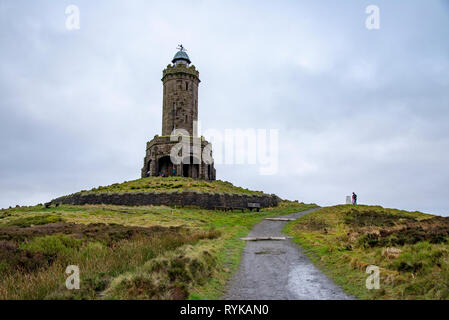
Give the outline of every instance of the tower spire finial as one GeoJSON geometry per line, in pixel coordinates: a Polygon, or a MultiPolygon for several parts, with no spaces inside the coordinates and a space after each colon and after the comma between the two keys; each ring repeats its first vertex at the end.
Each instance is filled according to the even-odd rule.
{"type": "Polygon", "coordinates": [[[177,49],[183,52],[186,52],[187,51],[181,43],[180,45],[178,45],[177,49]]]}

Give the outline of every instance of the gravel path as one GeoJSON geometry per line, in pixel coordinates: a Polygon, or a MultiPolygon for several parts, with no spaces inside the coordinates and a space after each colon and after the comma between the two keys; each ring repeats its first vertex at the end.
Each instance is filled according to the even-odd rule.
{"type": "MultiPolygon", "coordinates": [[[[323,273],[317,268],[312,263],[299,247],[289,239],[282,241],[248,241],[244,250],[240,267],[230,282],[228,293],[223,298],[227,300],[269,300],[273,299],[280,300],[330,300],[353,299],[347,295],[323,273]]],[[[286,236],[280,232],[287,222],[264,220],[253,227],[248,237],[286,236]]],[[[298,218],[317,209],[296,213],[281,218],[298,218]]]]}

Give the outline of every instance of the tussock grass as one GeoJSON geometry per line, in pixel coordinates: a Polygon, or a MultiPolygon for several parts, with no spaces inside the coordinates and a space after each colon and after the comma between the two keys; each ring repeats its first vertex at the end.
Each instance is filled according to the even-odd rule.
{"type": "Polygon", "coordinates": [[[100,242],[90,241],[86,242],[82,245],[75,239],[62,235],[39,237],[20,245],[21,249],[52,255],[54,260],[49,265],[30,272],[19,267],[15,270],[5,270],[0,280],[0,299],[94,299],[107,285],[114,277],[133,269],[158,256],[187,244],[194,244],[201,239],[210,239],[219,235],[215,231],[207,232],[201,231],[194,233],[184,232],[156,233],[152,236],[138,236],[132,239],[122,240],[110,246],[100,242]],[[81,273],[81,290],[68,291],[65,287],[65,268],[69,265],[78,265],[81,273]]]}
{"type": "Polygon", "coordinates": [[[213,274],[214,269],[217,263],[216,258],[207,250],[200,250],[191,246],[186,246],[181,249],[171,251],[164,255],[151,260],[134,272],[125,274],[118,277],[114,280],[109,288],[105,293],[105,296],[110,299],[162,299],[167,300],[188,298],[190,290],[197,285],[204,285],[210,278],[213,274]]]}
{"type": "Polygon", "coordinates": [[[71,206],[65,205],[48,209],[41,206],[7,209],[0,221],[0,299],[213,299],[219,299],[224,292],[227,281],[239,264],[242,251],[245,243],[238,238],[247,235],[254,224],[267,217],[305,210],[316,206],[301,203],[283,202],[277,208],[264,208],[260,213],[226,212],[188,208],[179,209],[162,206],[133,207],[102,205],[71,206]],[[68,265],[79,265],[81,277],[81,289],[70,291],[65,288],[65,270],[68,265]],[[48,216],[57,217],[62,221],[55,223],[31,225],[20,221],[40,221],[48,216]]]}
{"type": "Polygon", "coordinates": [[[377,206],[359,206],[344,205],[324,208],[307,215],[287,225],[285,231],[294,237],[296,242],[302,246],[313,261],[348,293],[362,299],[449,299],[449,223],[448,218],[437,217],[419,212],[410,212],[393,209],[387,209],[377,206]],[[380,290],[368,290],[365,285],[367,277],[366,269],[370,264],[380,267],[380,290]]]}

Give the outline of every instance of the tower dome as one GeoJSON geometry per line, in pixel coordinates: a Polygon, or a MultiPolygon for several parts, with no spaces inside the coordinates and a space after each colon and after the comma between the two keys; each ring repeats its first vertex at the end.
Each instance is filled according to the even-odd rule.
{"type": "Polygon", "coordinates": [[[186,52],[184,47],[181,44],[179,47],[179,50],[175,55],[172,61],[172,63],[176,65],[179,63],[183,63],[189,65],[191,62],[189,57],[186,52]]]}

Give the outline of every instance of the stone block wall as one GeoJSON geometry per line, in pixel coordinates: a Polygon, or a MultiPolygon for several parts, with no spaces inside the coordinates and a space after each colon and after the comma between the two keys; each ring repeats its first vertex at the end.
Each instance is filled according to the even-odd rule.
{"type": "Polygon", "coordinates": [[[134,206],[152,205],[183,206],[195,206],[206,209],[213,209],[217,207],[247,207],[248,203],[260,203],[261,208],[268,207],[277,206],[280,199],[275,195],[248,195],[226,194],[213,194],[207,193],[185,192],[161,193],[129,192],[127,193],[90,193],[84,194],[78,193],[56,199],[51,202],[53,203],[77,205],[94,204],[104,204],[134,206]]]}

